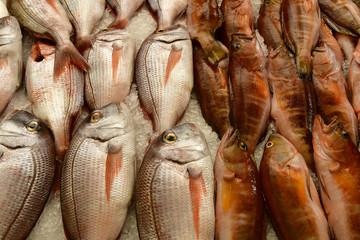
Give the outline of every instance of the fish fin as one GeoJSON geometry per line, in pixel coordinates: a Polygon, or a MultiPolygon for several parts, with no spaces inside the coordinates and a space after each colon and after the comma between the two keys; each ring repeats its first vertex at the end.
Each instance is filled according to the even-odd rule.
{"type": "Polygon", "coordinates": [[[55,0],[46,0],[46,1],[50,6],[52,8],[60,15],[60,13],[56,6],[55,0]]]}
{"type": "Polygon", "coordinates": [[[70,239],[67,232],[65,225],[64,223],[64,229],[63,227],[64,231],[64,234],[67,240],[71,240],[70,239]]]}
{"type": "Polygon", "coordinates": [[[231,173],[225,173],[223,176],[223,180],[226,181],[231,181],[235,179],[235,173],[233,172],[229,172],[231,173]]]}
{"type": "Polygon", "coordinates": [[[224,59],[228,56],[227,52],[220,43],[216,40],[215,40],[211,34],[202,35],[198,40],[202,48],[207,56],[209,61],[212,65],[216,65],[220,60],[224,59]]]}
{"type": "MultiPolygon", "coordinates": [[[[231,196],[232,190],[232,186],[233,182],[229,181],[224,179],[224,180],[222,183],[221,196],[222,208],[225,214],[229,210],[232,202],[231,196]]],[[[234,176],[233,181],[235,178],[235,173],[234,176]]]]}
{"type": "Polygon", "coordinates": [[[5,69],[8,65],[8,58],[6,57],[1,59],[0,60],[0,70],[3,69],[5,69]]]}
{"type": "Polygon", "coordinates": [[[172,71],[175,67],[176,65],[180,60],[182,53],[183,48],[177,49],[173,44],[172,46],[171,51],[168,58],[166,70],[165,79],[165,84],[167,84],[169,78],[172,71]]]}
{"type": "Polygon", "coordinates": [[[345,28],[340,26],[334,22],[328,17],[323,13],[321,13],[322,18],[323,18],[328,25],[333,29],[338,32],[341,33],[357,37],[358,36],[349,30],[345,28]]]}
{"type": "Polygon", "coordinates": [[[331,199],[327,191],[323,180],[322,175],[319,174],[318,177],[320,185],[322,189],[328,198],[331,200],[331,199]]]}
{"type": "Polygon", "coordinates": [[[91,37],[89,36],[78,36],[80,37],[76,37],[75,42],[75,46],[79,51],[81,54],[85,52],[88,49],[92,47],[91,37]]]}
{"type": "Polygon", "coordinates": [[[111,192],[112,184],[115,178],[120,171],[122,167],[123,157],[122,147],[120,145],[120,147],[116,153],[111,152],[115,149],[111,149],[115,146],[108,146],[108,153],[106,162],[105,179],[105,190],[108,203],[110,200],[110,196],[111,192]]]}
{"type": "Polygon", "coordinates": [[[335,239],[335,236],[334,231],[331,225],[328,223],[328,228],[330,239],[335,239]]]}
{"type": "Polygon", "coordinates": [[[83,70],[88,70],[89,66],[85,60],[75,47],[70,41],[68,44],[61,46],[57,46],[56,49],[55,57],[54,70],[55,77],[58,77],[63,72],[66,65],[70,64],[70,62],[74,64],[83,70]]]}
{"type": "Polygon", "coordinates": [[[145,3],[143,1],[142,3],[135,11],[136,14],[137,12],[141,11],[141,10],[143,7],[145,3]]]}
{"type": "Polygon", "coordinates": [[[296,66],[298,74],[300,78],[304,78],[311,79],[312,75],[312,61],[311,56],[296,56],[296,66]]]}
{"type": "Polygon", "coordinates": [[[118,46],[115,44],[113,44],[112,61],[112,67],[113,79],[113,83],[117,82],[116,81],[117,72],[120,59],[121,56],[123,52],[123,48],[122,46],[118,46]]]}
{"type": "Polygon", "coordinates": [[[54,180],[53,183],[52,190],[55,196],[55,198],[58,194],[58,190],[60,189],[61,177],[62,163],[63,159],[57,156],[56,155],[55,170],[54,180]]]}
{"type": "Polygon", "coordinates": [[[110,28],[119,29],[123,29],[127,26],[128,22],[128,19],[117,18],[107,27],[110,28]]]}

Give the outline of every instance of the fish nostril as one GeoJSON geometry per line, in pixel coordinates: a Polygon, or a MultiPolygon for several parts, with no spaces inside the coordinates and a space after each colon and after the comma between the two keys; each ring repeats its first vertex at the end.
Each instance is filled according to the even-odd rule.
{"type": "Polygon", "coordinates": [[[36,63],[37,62],[42,62],[44,60],[44,56],[40,54],[35,58],[36,63]]]}

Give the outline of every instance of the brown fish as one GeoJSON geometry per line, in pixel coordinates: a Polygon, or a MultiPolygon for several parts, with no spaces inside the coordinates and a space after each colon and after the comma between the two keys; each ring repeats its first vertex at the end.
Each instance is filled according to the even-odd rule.
{"type": "Polygon", "coordinates": [[[331,30],[322,19],[319,35],[319,43],[318,43],[320,46],[326,44],[334,53],[336,57],[338,62],[342,65],[344,58],[343,60],[343,55],[342,51],[338,42],[333,35],[331,30]]]}
{"type": "Polygon", "coordinates": [[[334,35],[338,43],[341,48],[346,60],[350,61],[352,58],[352,56],[355,51],[356,45],[358,38],[355,37],[347,34],[344,34],[336,32],[335,31],[334,35]]]}
{"type": "Polygon", "coordinates": [[[316,116],[313,131],[313,141],[315,154],[314,154],[316,170],[320,183],[321,197],[330,226],[334,235],[336,240],[351,240],[360,239],[360,171],[360,154],[356,146],[351,140],[348,133],[344,131],[340,123],[335,118],[328,126],[323,122],[320,116],[316,116]]]}
{"type": "Polygon", "coordinates": [[[239,134],[238,130],[234,130],[230,127],[222,138],[217,154],[215,162],[214,169],[216,184],[216,239],[221,240],[237,240],[235,239],[251,240],[262,239],[263,231],[264,206],[259,176],[254,162],[239,134]]]}
{"type": "Polygon", "coordinates": [[[313,171],[315,171],[313,158],[312,139],[311,128],[315,112],[313,112],[311,108],[311,103],[315,97],[313,92],[307,93],[309,90],[306,85],[311,84],[308,80],[299,78],[296,72],[295,60],[293,54],[288,51],[285,47],[280,47],[275,50],[270,51],[269,55],[268,70],[268,80],[273,93],[271,108],[271,116],[276,122],[276,127],[280,133],[292,143],[303,157],[309,168],[313,171]],[[312,95],[312,100],[307,97],[312,95]]]}
{"type": "MultiPolygon", "coordinates": [[[[228,82],[228,71],[229,59],[228,57],[219,61],[215,67],[209,62],[205,53],[200,47],[194,47],[194,82],[196,95],[201,107],[202,114],[206,121],[217,133],[220,139],[222,137],[230,125],[230,120],[229,116],[230,110],[230,96],[228,82]]],[[[225,45],[223,49],[226,49],[225,45]]]]}
{"type": "Polygon", "coordinates": [[[280,12],[283,36],[286,44],[295,54],[296,66],[299,77],[301,78],[305,77],[309,79],[311,78],[312,64],[311,52],[318,42],[321,21],[319,5],[317,0],[283,0],[281,4],[281,8],[280,12]]]}
{"type": "Polygon", "coordinates": [[[352,56],[352,58],[350,62],[348,74],[348,82],[350,101],[352,105],[353,109],[354,109],[358,119],[358,122],[360,122],[360,44],[358,44],[352,56]]]}
{"type": "Polygon", "coordinates": [[[323,212],[315,185],[310,176],[305,162],[302,156],[290,142],[282,136],[278,134],[272,134],[267,141],[260,167],[260,175],[264,196],[279,239],[286,239],[299,240],[310,239],[329,240],[329,233],[328,224],[324,212],[323,212]]]}
{"type": "Polygon", "coordinates": [[[267,125],[270,113],[271,102],[270,101],[270,93],[266,77],[266,73],[265,58],[262,49],[255,36],[251,35],[233,35],[232,44],[230,51],[229,74],[233,93],[232,106],[232,121],[239,131],[248,148],[250,154],[253,154],[256,146],[267,125]]]}
{"type": "Polygon", "coordinates": [[[116,17],[114,21],[109,25],[109,28],[113,28],[122,29],[126,27],[129,21],[136,11],[140,9],[144,2],[144,0],[130,0],[132,1],[126,0],[106,0],[106,1],[115,12],[116,13],[116,17]]]}

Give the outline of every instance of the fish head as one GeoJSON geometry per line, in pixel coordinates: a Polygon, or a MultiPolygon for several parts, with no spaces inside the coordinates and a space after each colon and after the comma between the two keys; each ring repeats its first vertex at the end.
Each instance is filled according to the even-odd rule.
{"type": "Polygon", "coordinates": [[[241,52],[242,54],[249,55],[253,54],[254,52],[253,48],[256,44],[256,38],[252,35],[234,34],[232,35],[231,46],[232,50],[236,51],[237,52],[241,52]]]}
{"type": "Polygon", "coordinates": [[[320,46],[316,47],[312,53],[313,57],[313,75],[319,77],[319,79],[323,79],[326,76],[331,74],[331,72],[336,72],[341,71],[341,64],[339,63],[338,62],[334,51],[329,48],[326,44],[320,43],[320,46]]]}
{"type": "Polygon", "coordinates": [[[264,8],[264,11],[266,8],[266,12],[278,13],[280,11],[281,1],[275,0],[264,0],[263,4],[261,8],[264,8]]]}
{"type": "Polygon", "coordinates": [[[190,40],[190,37],[187,31],[181,26],[174,25],[164,29],[159,29],[153,34],[149,36],[149,38],[155,40],[153,41],[158,41],[166,43],[171,43],[175,41],[188,40],[190,40]]]}
{"type": "Polygon", "coordinates": [[[295,67],[294,58],[294,54],[289,51],[286,47],[282,46],[279,47],[275,49],[271,49],[269,53],[269,67],[271,70],[271,72],[275,72],[279,71],[293,67],[295,67]]]}
{"type": "Polygon", "coordinates": [[[40,63],[49,58],[55,56],[55,46],[45,41],[41,40],[40,40],[36,42],[32,46],[30,54],[30,58],[34,61],[38,63],[40,63]]]}
{"type": "Polygon", "coordinates": [[[110,28],[106,28],[101,30],[94,36],[95,41],[100,41],[111,42],[117,40],[127,39],[131,38],[131,36],[128,31],[123,29],[110,28]]]}
{"type": "Polygon", "coordinates": [[[250,158],[250,154],[249,154],[247,146],[241,136],[239,131],[237,129],[235,130],[231,128],[230,132],[229,129],[224,136],[222,140],[223,144],[221,150],[219,147],[219,151],[221,151],[221,155],[223,156],[223,160],[226,165],[226,163],[231,164],[236,164],[241,163],[245,161],[250,158]]]}
{"type": "Polygon", "coordinates": [[[12,42],[18,41],[22,39],[22,36],[19,23],[18,23],[17,19],[11,16],[8,16],[0,18],[0,46],[3,45],[8,44],[12,42]]]}
{"type": "Polygon", "coordinates": [[[271,134],[266,144],[265,143],[265,148],[263,156],[264,159],[268,159],[269,160],[271,165],[273,165],[277,166],[281,169],[297,154],[297,150],[296,149],[286,138],[279,134],[271,134]]]}

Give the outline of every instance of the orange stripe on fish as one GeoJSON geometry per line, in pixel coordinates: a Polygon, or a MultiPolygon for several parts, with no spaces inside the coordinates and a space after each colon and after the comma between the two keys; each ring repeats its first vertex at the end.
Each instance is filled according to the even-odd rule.
{"type": "Polygon", "coordinates": [[[112,184],[116,175],[120,172],[122,166],[123,156],[122,149],[120,149],[117,153],[113,153],[115,154],[109,152],[107,158],[106,162],[105,181],[105,189],[107,197],[107,201],[111,200],[110,199],[110,196],[112,184]]]}
{"type": "Polygon", "coordinates": [[[120,60],[120,56],[121,56],[123,51],[123,47],[119,48],[113,48],[112,59],[112,65],[113,79],[113,83],[117,82],[116,81],[117,72],[118,66],[120,60]]]}
{"type": "Polygon", "coordinates": [[[165,84],[166,84],[169,78],[172,71],[176,65],[179,61],[181,57],[182,53],[182,49],[176,49],[173,45],[169,56],[168,59],[166,71],[165,78],[165,84]]]}
{"type": "Polygon", "coordinates": [[[55,0],[46,0],[47,3],[60,15],[60,13],[56,7],[55,0]]]}

